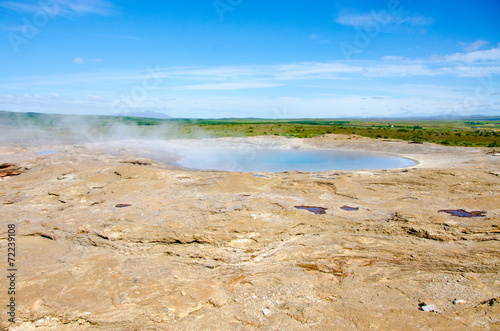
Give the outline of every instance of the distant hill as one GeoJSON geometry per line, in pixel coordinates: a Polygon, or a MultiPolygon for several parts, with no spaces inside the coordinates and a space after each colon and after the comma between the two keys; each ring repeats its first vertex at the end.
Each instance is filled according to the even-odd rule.
{"type": "Polygon", "coordinates": [[[158,119],[168,119],[173,117],[167,115],[163,113],[154,112],[150,111],[143,111],[141,112],[133,112],[119,113],[111,115],[112,116],[120,116],[135,117],[139,118],[158,119]]]}
{"type": "Polygon", "coordinates": [[[161,119],[177,121],[226,121],[230,122],[233,121],[237,123],[248,121],[258,122],[261,121],[269,121],[269,123],[278,123],[289,122],[293,123],[307,121],[309,125],[311,121],[319,121],[315,124],[324,124],[323,121],[387,121],[387,122],[400,120],[403,121],[481,121],[500,121],[500,116],[496,115],[466,115],[462,116],[456,115],[440,115],[418,116],[396,117],[356,117],[308,118],[282,118],[278,119],[262,118],[242,118],[236,117],[214,118],[175,118],[162,113],[150,111],[134,112],[118,113],[110,115],[92,115],[62,114],[46,113],[24,112],[12,112],[4,110],[0,110],[0,121],[8,118],[12,119],[16,118],[20,119],[25,118],[50,119],[54,120],[66,117],[106,118],[109,117],[130,117],[162,120],[161,119]]]}

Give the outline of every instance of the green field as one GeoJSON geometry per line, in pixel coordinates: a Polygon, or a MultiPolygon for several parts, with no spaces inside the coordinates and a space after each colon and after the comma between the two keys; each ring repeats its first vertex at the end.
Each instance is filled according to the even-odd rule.
{"type": "Polygon", "coordinates": [[[431,142],[444,145],[459,146],[475,146],[500,147],[500,118],[472,118],[457,120],[436,120],[354,119],[350,120],[326,119],[275,120],[265,119],[150,119],[131,117],[60,115],[29,113],[0,112],[0,129],[26,128],[43,130],[51,137],[74,137],[78,134],[95,138],[111,136],[116,134],[116,128],[122,126],[120,137],[126,138],[128,133],[131,138],[140,137],[172,138],[176,137],[183,138],[238,136],[276,135],[288,137],[308,138],[326,134],[353,134],[378,139],[397,139],[420,142],[431,142]]]}

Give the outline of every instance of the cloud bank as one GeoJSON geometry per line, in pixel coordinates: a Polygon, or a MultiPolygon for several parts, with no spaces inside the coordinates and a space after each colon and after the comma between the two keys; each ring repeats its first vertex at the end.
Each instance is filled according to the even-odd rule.
{"type": "MultiPolygon", "coordinates": [[[[480,41],[467,51],[450,54],[438,54],[425,58],[407,58],[399,56],[386,56],[377,60],[364,60],[317,62],[304,62],[264,65],[165,67],[160,66],[132,71],[101,71],[4,79],[0,86],[5,92],[0,95],[0,104],[7,110],[100,114],[110,114],[127,111],[159,111],[175,117],[314,117],[426,115],[450,113],[457,114],[498,114],[500,109],[500,89],[498,77],[500,73],[500,47],[477,49],[485,46],[480,41]]],[[[74,62],[81,64],[84,59],[76,58],[74,62]]]]}

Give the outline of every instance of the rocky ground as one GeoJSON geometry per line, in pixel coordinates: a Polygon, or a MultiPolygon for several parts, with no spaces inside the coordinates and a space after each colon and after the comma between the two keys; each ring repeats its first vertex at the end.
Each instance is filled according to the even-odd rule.
{"type": "Polygon", "coordinates": [[[0,246],[3,274],[7,275],[8,224],[16,223],[16,324],[9,323],[6,306],[10,297],[7,293],[8,279],[3,275],[0,282],[1,328],[12,330],[358,330],[364,329],[424,330],[500,330],[500,156],[493,148],[462,148],[331,135],[305,140],[264,137],[250,138],[229,138],[224,141],[254,144],[270,143],[283,147],[313,147],[385,151],[416,159],[420,164],[409,168],[389,170],[265,173],[194,171],[138,157],[137,149],[111,154],[103,145],[46,146],[59,152],[40,156],[31,148],[4,146],[0,151],[0,246]],[[479,217],[458,217],[442,211],[462,209],[479,217]],[[325,212],[316,214],[295,206],[323,207],[325,212]]]}

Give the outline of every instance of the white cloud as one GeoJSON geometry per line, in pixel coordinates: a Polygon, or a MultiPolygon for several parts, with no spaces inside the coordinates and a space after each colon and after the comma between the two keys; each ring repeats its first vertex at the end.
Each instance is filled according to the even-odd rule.
{"type": "Polygon", "coordinates": [[[470,44],[462,43],[461,43],[464,47],[464,51],[468,53],[469,52],[475,51],[484,46],[488,45],[490,43],[487,41],[483,40],[479,40],[470,44]]]}
{"type": "Polygon", "coordinates": [[[106,16],[114,14],[116,12],[116,8],[107,0],[66,0],[64,1],[42,1],[34,3],[34,1],[4,1],[0,2],[0,7],[3,8],[20,13],[29,13],[27,14],[43,12],[48,13],[50,17],[58,15],[69,16],[93,14],[106,16]]]}
{"type": "Polygon", "coordinates": [[[333,62],[304,62],[278,66],[269,72],[273,74],[275,78],[282,80],[292,80],[315,79],[331,79],[337,77],[339,77],[344,74],[352,74],[361,73],[364,69],[361,67],[356,65],[333,62]]]}
{"type": "Polygon", "coordinates": [[[327,44],[331,42],[330,40],[319,35],[313,33],[308,36],[309,39],[317,42],[323,44],[327,44]]]}
{"type": "Polygon", "coordinates": [[[265,88],[281,86],[281,84],[271,83],[259,83],[261,82],[253,83],[242,83],[236,82],[234,83],[229,83],[207,84],[199,84],[195,85],[179,86],[175,87],[175,89],[198,90],[233,90],[248,89],[265,88]]]}
{"type": "Polygon", "coordinates": [[[68,6],[71,11],[79,15],[92,14],[96,14],[105,16],[113,14],[115,10],[113,5],[109,1],[101,0],[74,0],[68,2],[68,6]]]}
{"type": "Polygon", "coordinates": [[[90,94],[85,96],[87,100],[95,102],[101,102],[99,103],[106,102],[107,102],[105,98],[101,96],[93,95],[90,94]]]}
{"type": "Polygon", "coordinates": [[[462,62],[466,63],[483,62],[493,62],[500,61],[500,48],[496,47],[498,48],[494,48],[486,50],[478,50],[465,53],[458,53],[442,56],[438,56],[434,57],[435,60],[447,62],[462,62]]]}
{"type": "MultiPolygon", "coordinates": [[[[410,111],[416,114],[461,111],[478,112],[488,106],[491,114],[500,111],[497,79],[500,74],[500,48],[487,49],[416,59],[388,55],[378,60],[361,60],[322,62],[303,62],[274,65],[260,65],[185,67],[158,67],[137,71],[107,72],[86,72],[4,79],[0,84],[0,89],[7,92],[0,99],[5,109],[14,109],[61,111],[72,110],[83,114],[90,110],[95,113],[115,113],[126,109],[112,109],[117,107],[126,108],[128,102],[136,109],[172,109],[171,116],[216,117],[246,116],[277,117],[323,117],[371,115],[395,115],[404,111],[410,111]],[[136,88],[145,89],[147,97],[138,101],[129,100],[136,88]],[[464,100],[475,98],[471,107],[463,108],[464,100]],[[55,92],[73,97],[56,97],[55,92]],[[275,109],[287,109],[287,113],[276,112],[275,109]]],[[[75,59],[76,63],[89,62],[80,57],[75,59]]]]}
{"type": "MultiPolygon", "coordinates": [[[[63,74],[43,76],[20,77],[11,79],[0,84],[0,88],[12,90],[25,90],[31,88],[58,86],[62,88],[89,86],[89,88],[96,84],[104,84],[108,86],[134,84],[141,86],[143,80],[151,75],[152,70],[155,78],[161,81],[158,87],[162,89],[193,90],[234,90],[255,89],[268,87],[312,84],[308,82],[338,82],[352,80],[380,78],[395,79],[404,77],[408,79],[414,77],[486,77],[500,74],[500,48],[432,57],[421,59],[414,59],[386,56],[379,60],[362,61],[302,62],[278,65],[215,66],[211,67],[165,67],[136,71],[110,72],[89,72],[76,74],[63,74]]],[[[77,64],[87,63],[85,59],[78,57],[73,60],[77,64]]],[[[90,90],[87,94],[93,94],[90,90]]]]}
{"type": "MultiPolygon", "coordinates": [[[[408,86],[408,93],[397,96],[387,95],[373,97],[363,93],[345,93],[341,95],[330,95],[310,97],[296,96],[276,96],[272,97],[258,96],[209,96],[191,95],[166,102],[152,96],[134,105],[133,109],[137,111],[151,110],[164,111],[169,108],[168,114],[175,117],[248,117],[281,118],[322,117],[328,118],[362,116],[399,116],[410,113],[421,115],[427,115],[449,113],[457,114],[461,109],[455,105],[464,100],[464,96],[454,97],[430,97],[415,95],[416,87],[408,86]]],[[[112,99],[106,98],[101,99],[88,96],[81,98],[68,98],[62,99],[56,103],[52,99],[37,95],[0,94],[0,102],[10,110],[37,111],[63,113],[96,114],[110,114],[130,110],[123,104],[113,106],[112,99]]],[[[492,99],[490,105],[499,99],[492,99]]],[[[489,104],[485,101],[481,106],[489,104]]]]}
{"type": "MultiPolygon", "coordinates": [[[[89,62],[87,59],[84,59],[80,57],[78,57],[73,60],[74,63],[81,64],[89,62]]],[[[101,63],[102,61],[102,59],[98,58],[94,59],[92,59],[91,62],[97,63],[101,63]]]]}
{"type": "Polygon", "coordinates": [[[359,29],[373,29],[377,28],[382,30],[384,28],[391,28],[386,30],[386,32],[393,32],[400,31],[404,28],[422,28],[431,25],[433,22],[432,18],[420,15],[406,15],[388,12],[384,10],[372,11],[368,13],[360,13],[345,11],[342,12],[336,17],[335,22],[345,26],[350,26],[359,29]]]}
{"type": "Polygon", "coordinates": [[[401,61],[405,60],[405,58],[401,56],[391,56],[390,55],[382,57],[383,60],[388,61],[401,61]]]}
{"type": "Polygon", "coordinates": [[[29,2],[13,1],[4,1],[0,2],[0,7],[21,13],[28,12],[36,12],[41,10],[40,6],[29,2]]]}
{"type": "MultiPolygon", "coordinates": [[[[419,59],[413,59],[394,56],[386,56],[379,60],[361,61],[304,62],[276,65],[217,66],[209,67],[160,67],[145,70],[116,72],[89,72],[76,74],[63,74],[44,76],[18,77],[6,82],[0,83],[0,88],[21,90],[37,87],[59,86],[63,87],[73,85],[78,86],[104,83],[109,86],[116,84],[141,84],[144,79],[150,77],[152,69],[154,77],[162,81],[159,88],[168,89],[174,88],[188,90],[222,90],[253,89],[283,85],[302,84],[308,81],[339,81],[376,78],[421,77],[485,77],[500,74],[500,47],[466,53],[458,53],[419,59]]],[[[83,58],[78,57],[73,60],[77,64],[87,63],[83,58]]]]}

